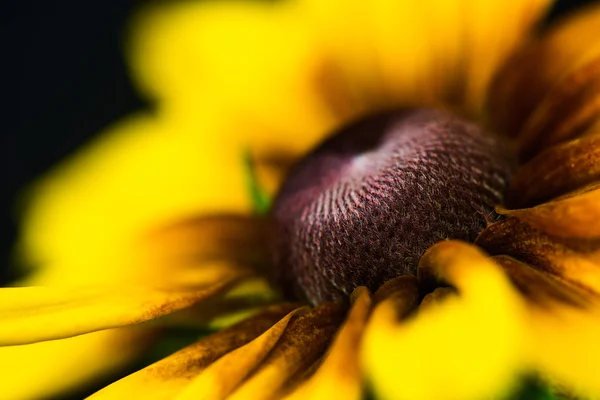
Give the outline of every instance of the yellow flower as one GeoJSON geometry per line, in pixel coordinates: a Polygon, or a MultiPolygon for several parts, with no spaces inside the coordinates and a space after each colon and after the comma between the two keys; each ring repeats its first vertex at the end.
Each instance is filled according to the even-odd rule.
{"type": "Polygon", "coordinates": [[[154,103],[153,110],[132,116],[116,125],[33,187],[18,254],[30,269],[26,279],[0,291],[0,366],[3,372],[1,399],[48,397],[110,375],[144,352],[162,328],[178,324],[215,329],[215,333],[100,390],[92,398],[235,398],[361,398],[367,384],[377,397],[393,399],[457,399],[503,397],[516,388],[522,376],[534,376],[559,392],[584,397],[600,397],[600,345],[600,186],[600,6],[588,8],[537,36],[531,35],[549,1],[498,1],[289,0],[278,2],[184,2],[147,9],[135,22],[128,54],[141,91],[154,103]],[[355,119],[394,107],[434,106],[472,117],[515,140],[520,162],[499,212],[504,218],[489,224],[472,244],[448,240],[432,246],[420,260],[417,277],[409,275],[390,280],[372,294],[363,285],[352,292],[350,306],[331,301],[317,306],[284,302],[264,272],[270,258],[264,244],[264,220],[253,214],[244,155],[249,152],[258,182],[271,194],[276,193],[290,165],[329,133],[355,119]]]}

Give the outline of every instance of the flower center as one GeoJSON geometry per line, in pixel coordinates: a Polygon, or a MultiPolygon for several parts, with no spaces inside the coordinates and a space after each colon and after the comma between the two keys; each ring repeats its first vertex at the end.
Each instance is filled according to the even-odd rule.
{"type": "Polygon", "coordinates": [[[476,125],[442,111],[426,109],[410,109],[386,114],[360,121],[344,129],[326,141],[300,162],[284,184],[272,208],[274,254],[279,278],[287,291],[316,304],[348,296],[356,286],[365,285],[373,291],[387,280],[403,275],[415,274],[420,257],[431,246],[441,240],[453,238],[472,241],[485,228],[494,211],[494,206],[501,202],[513,165],[511,148],[503,139],[485,132],[476,125]]]}

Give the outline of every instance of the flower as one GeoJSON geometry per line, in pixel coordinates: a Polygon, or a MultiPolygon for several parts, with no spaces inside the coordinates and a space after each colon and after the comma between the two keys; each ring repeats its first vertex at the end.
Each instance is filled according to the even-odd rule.
{"type": "Polygon", "coordinates": [[[600,396],[598,380],[600,317],[598,305],[600,215],[598,180],[598,32],[600,9],[596,6],[573,16],[538,37],[528,35],[547,7],[547,1],[427,2],[290,0],[278,3],[181,3],[148,10],[137,22],[129,52],[133,70],[143,92],[156,103],[154,110],[124,120],[37,185],[25,221],[20,253],[33,268],[19,287],[1,289],[0,361],[6,377],[0,390],[3,398],[30,398],[69,389],[125,364],[142,351],[161,326],[185,322],[225,328],[99,391],[95,398],[224,398],[278,398],[284,394],[299,398],[360,397],[366,380],[381,398],[478,398],[509,393],[523,374],[533,374],[564,392],[580,396],[600,396]],[[248,169],[240,159],[250,150],[257,181],[272,194],[284,177],[286,167],[334,129],[359,116],[398,106],[439,106],[479,119],[516,140],[521,164],[513,176],[500,221],[490,224],[472,244],[449,240],[432,246],[419,261],[419,275],[392,279],[372,295],[360,286],[352,295],[349,311],[340,303],[327,303],[314,308],[282,302],[263,274],[262,227],[247,196],[248,169]],[[437,288],[439,279],[452,286],[437,288]]]}

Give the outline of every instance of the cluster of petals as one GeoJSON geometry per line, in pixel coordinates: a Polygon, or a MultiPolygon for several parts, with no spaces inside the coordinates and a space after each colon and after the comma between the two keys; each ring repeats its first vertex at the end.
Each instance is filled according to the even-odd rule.
{"type": "Polygon", "coordinates": [[[550,5],[548,0],[511,1],[287,0],[267,2],[226,1],[161,4],[143,9],[132,23],[127,50],[133,76],[152,107],[118,122],[32,187],[17,254],[29,273],[12,287],[0,289],[0,398],[30,399],[70,391],[111,377],[145,352],[168,326],[209,329],[214,333],[100,389],[91,399],[200,399],[361,399],[367,387],[381,399],[475,399],[506,395],[517,388],[522,378],[530,375],[548,384],[556,394],[586,398],[600,397],[600,47],[600,7],[594,4],[541,30],[539,24],[550,5]],[[347,304],[327,303],[316,307],[284,301],[265,274],[270,258],[264,240],[265,221],[254,212],[248,189],[247,154],[252,158],[257,181],[270,194],[275,193],[289,166],[332,131],[358,117],[397,107],[434,106],[468,116],[515,141],[520,161],[503,204],[496,210],[505,218],[490,224],[471,244],[452,240],[436,244],[421,258],[417,276],[396,277],[374,292],[358,286],[347,304]]]}

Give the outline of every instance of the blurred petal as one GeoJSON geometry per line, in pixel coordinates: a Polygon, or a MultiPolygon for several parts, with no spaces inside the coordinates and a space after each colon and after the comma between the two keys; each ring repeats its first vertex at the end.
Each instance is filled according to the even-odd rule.
{"type": "Polygon", "coordinates": [[[202,339],[196,343],[181,350],[164,359],[153,364],[114,383],[94,394],[91,398],[95,400],[105,399],[143,398],[148,399],[171,399],[189,385],[193,378],[197,376],[208,366],[220,357],[232,350],[249,342],[267,330],[295,306],[288,304],[281,305],[272,307],[260,314],[202,339]]]}
{"type": "Polygon", "coordinates": [[[24,344],[69,337],[100,330],[134,324],[152,319],[192,305],[217,294],[226,289],[238,280],[240,276],[226,277],[210,286],[193,290],[175,290],[122,286],[84,288],[66,287],[38,287],[6,288],[0,289],[0,345],[24,344]]]}
{"type": "MultiPolygon", "coordinates": [[[[600,26],[600,5],[591,3],[572,14],[567,16],[559,23],[554,26],[538,40],[527,45],[506,64],[496,78],[490,92],[490,101],[489,108],[496,125],[503,131],[512,136],[520,136],[522,128],[534,122],[526,122],[538,106],[546,99],[552,101],[559,98],[561,88],[574,93],[585,87],[587,76],[577,76],[575,71],[600,55],[600,47],[598,26],[600,26]],[[549,93],[556,90],[555,95],[550,97],[549,93]]],[[[564,106],[569,107],[568,102],[564,106]]]]}
{"type": "Polygon", "coordinates": [[[362,372],[359,366],[357,349],[359,348],[362,336],[371,308],[372,301],[369,291],[364,287],[358,287],[352,294],[352,306],[344,323],[338,332],[323,362],[313,376],[303,383],[290,395],[285,399],[292,400],[301,400],[305,399],[326,400],[337,398],[348,400],[360,400],[362,396],[363,383],[362,372]]]}
{"type": "Polygon", "coordinates": [[[75,390],[85,384],[102,379],[122,370],[129,361],[140,354],[149,344],[148,337],[142,332],[135,330],[122,328],[102,331],[70,338],[17,346],[0,347],[0,369],[5,375],[0,386],[0,398],[15,400],[33,400],[43,398],[53,398],[64,391],[75,390]]]}
{"type": "Polygon", "coordinates": [[[455,106],[475,111],[479,110],[483,96],[493,73],[542,15],[550,2],[545,0],[521,1],[453,1],[429,0],[417,2],[403,2],[391,0],[359,1],[337,1],[300,0],[301,4],[305,4],[315,22],[319,33],[348,87],[354,87],[358,98],[363,98],[373,107],[378,108],[406,104],[435,104],[453,102],[455,106]]]}
{"type": "Polygon", "coordinates": [[[574,195],[574,196],[556,200],[527,209],[508,210],[502,209],[498,210],[500,214],[512,216],[552,236],[577,239],[585,239],[600,238],[600,189],[595,189],[590,191],[574,195]]]}
{"type": "Polygon", "coordinates": [[[344,309],[340,304],[328,303],[296,317],[289,323],[285,331],[274,348],[256,371],[239,387],[227,398],[233,400],[251,399],[256,400],[281,398],[284,391],[290,388],[296,380],[302,379],[304,374],[317,362],[325,349],[342,318],[344,309]]]}
{"type": "Polygon", "coordinates": [[[226,398],[251,372],[257,368],[278,342],[295,312],[292,312],[276,323],[260,336],[249,343],[225,355],[204,370],[177,396],[177,400],[186,400],[201,399],[214,400],[226,398]]]}
{"type": "Polygon", "coordinates": [[[554,146],[542,152],[518,169],[511,181],[506,203],[512,208],[521,208],[535,205],[566,193],[583,187],[589,184],[600,181],[600,136],[590,136],[554,146]]]}
{"type": "MultiPolygon", "coordinates": [[[[537,106],[522,128],[518,138],[518,148],[521,159],[528,159],[540,150],[561,142],[578,137],[597,121],[600,114],[600,54],[595,59],[580,66],[559,81],[537,106]]],[[[600,41],[600,32],[596,36],[600,41]]]]}
{"type": "Polygon", "coordinates": [[[524,315],[515,293],[499,267],[472,246],[458,242],[439,242],[423,256],[419,266],[425,277],[430,274],[452,284],[459,292],[460,296],[450,296],[439,304],[433,305],[406,322],[398,322],[394,309],[385,300],[376,308],[367,329],[362,356],[365,366],[377,395],[387,399],[457,399],[478,398],[505,393],[511,388],[524,363],[527,336],[524,330],[524,315]]]}
{"type": "Polygon", "coordinates": [[[311,27],[298,18],[298,12],[286,2],[261,2],[222,1],[218,2],[181,2],[153,7],[141,16],[134,26],[130,50],[132,67],[143,89],[160,101],[161,112],[191,119],[197,118],[199,110],[219,115],[221,119],[234,121],[240,129],[228,132],[228,137],[219,138],[233,143],[243,143],[255,151],[287,150],[292,152],[305,151],[328,130],[340,121],[340,116],[347,118],[351,112],[344,110],[341,114],[326,102],[328,88],[321,79],[326,66],[319,41],[309,33],[311,27]]]}
{"type": "Polygon", "coordinates": [[[575,310],[568,308],[562,310],[555,310],[551,313],[539,312],[532,317],[533,329],[531,349],[534,355],[533,362],[544,377],[561,385],[566,385],[569,390],[573,391],[573,395],[579,398],[594,399],[600,397],[600,380],[598,380],[598,371],[600,371],[600,347],[597,340],[600,336],[600,309],[596,308],[595,312],[575,310]]]}
{"type": "Polygon", "coordinates": [[[566,280],[589,290],[600,293],[600,247],[596,241],[577,240],[573,241],[562,241],[537,230],[515,218],[509,219],[492,224],[478,236],[474,243],[493,255],[508,255],[555,276],[560,280],[566,280]]]}
{"type": "Polygon", "coordinates": [[[149,268],[146,263],[157,250],[141,240],[149,232],[174,220],[180,220],[187,216],[220,211],[245,212],[251,207],[241,188],[245,187],[243,168],[239,155],[232,152],[226,143],[215,143],[211,136],[215,133],[206,127],[194,136],[183,134],[184,129],[159,119],[146,116],[136,116],[117,125],[33,187],[23,223],[23,236],[20,250],[25,263],[44,266],[42,284],[55,279],[64,284],[112,284],[116,279],[120,282],[162,282],[172,265],[163,265],[159,268],[149,268]]]}

